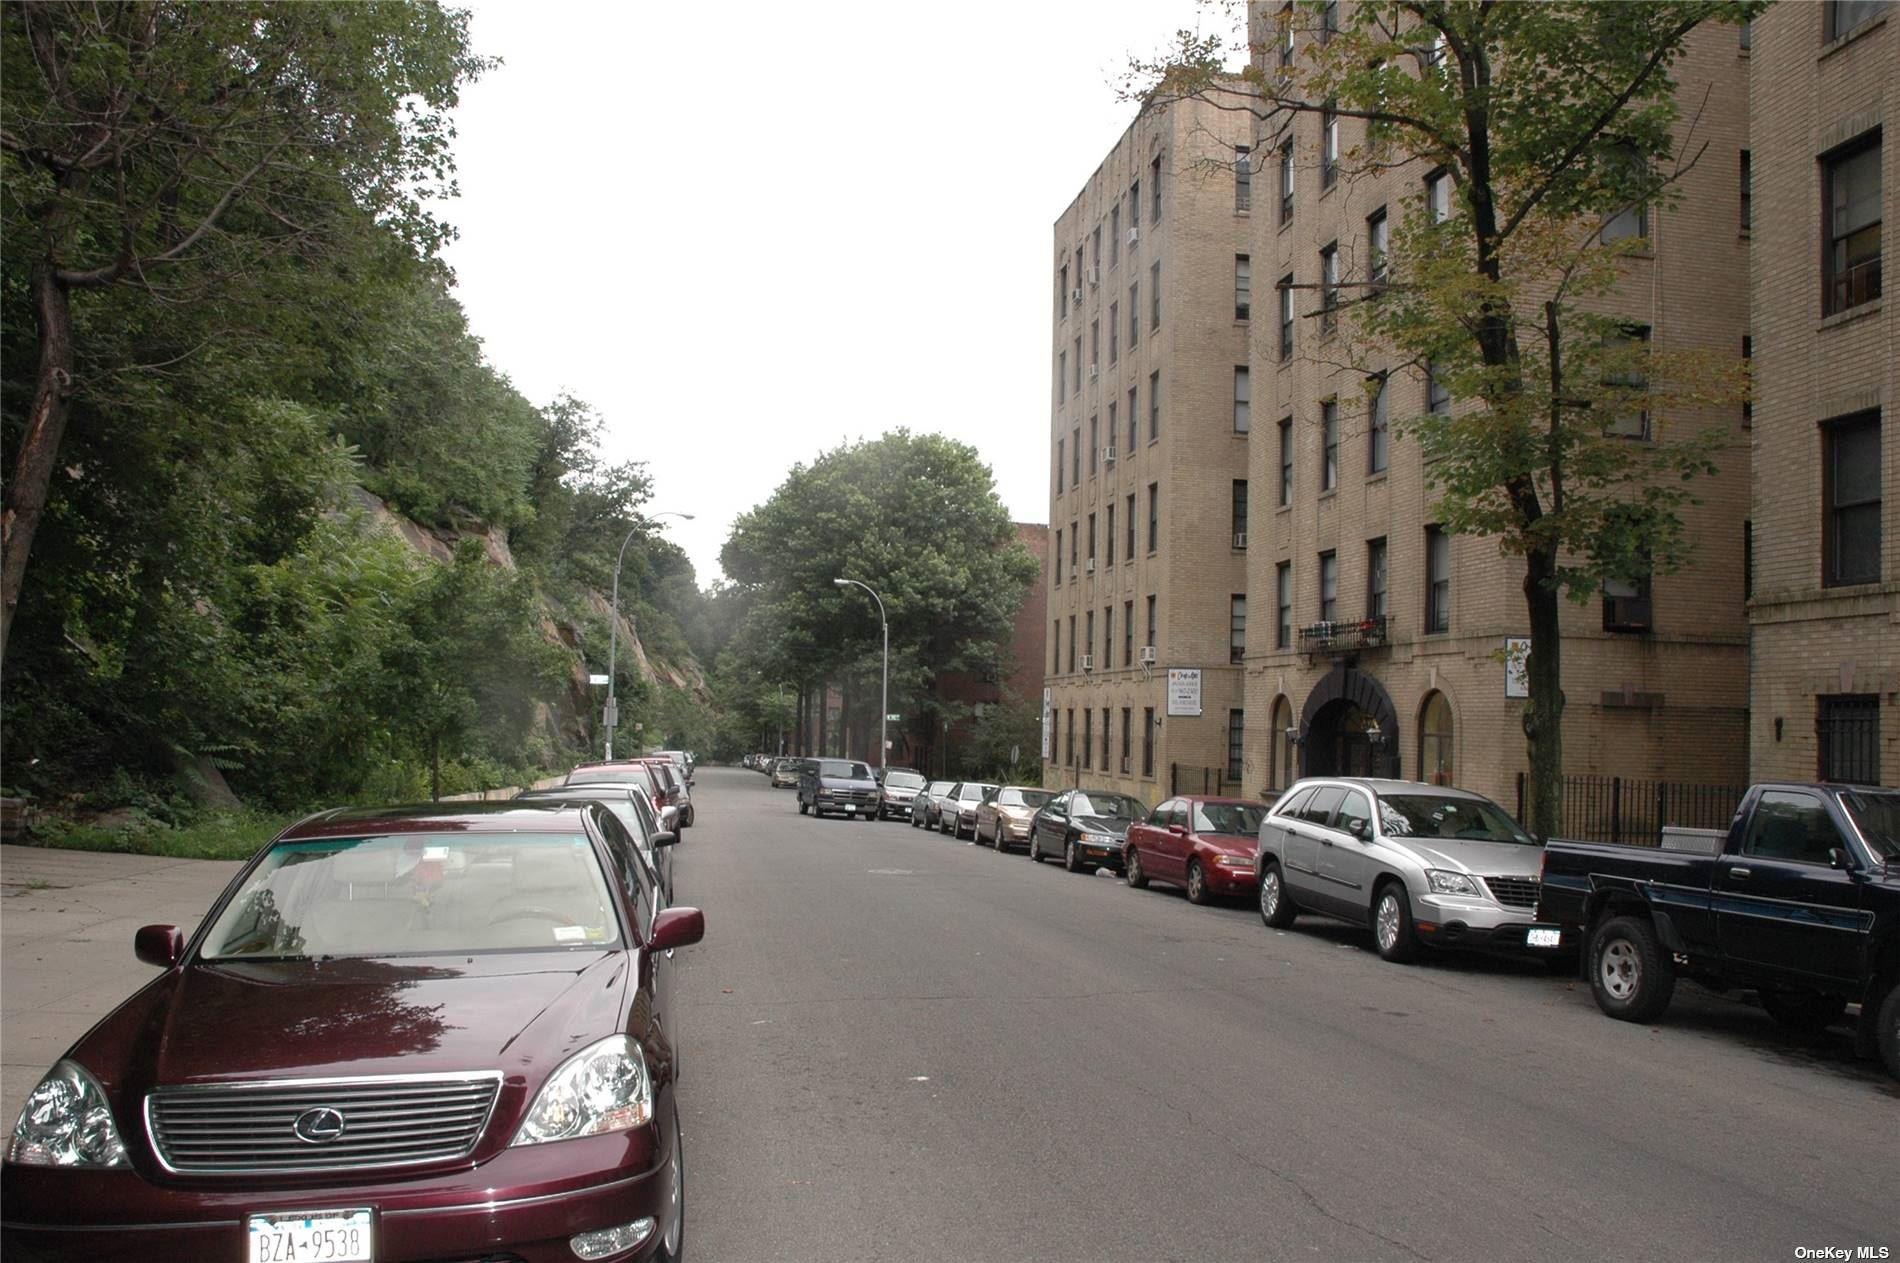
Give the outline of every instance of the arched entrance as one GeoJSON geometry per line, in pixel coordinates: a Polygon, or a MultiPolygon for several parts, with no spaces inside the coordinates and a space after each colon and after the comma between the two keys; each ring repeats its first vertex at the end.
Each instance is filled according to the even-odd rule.
{"type": "Polygon", "coordinates": [[[1317,684],[1303,706],[1301,726],[1305,737],[1302,757],[1304,775],[1399,777],[1400,773],[1400,729],[1397,713],[1386,690],[1374,677],[1343,665],[1332,671],[1317,684]]]}

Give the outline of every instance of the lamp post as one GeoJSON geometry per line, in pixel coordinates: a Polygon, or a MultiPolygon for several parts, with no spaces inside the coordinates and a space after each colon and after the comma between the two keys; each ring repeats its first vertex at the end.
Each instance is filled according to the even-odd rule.
{"type": "MultiPolygon", "coordinates": [[[[606,731],[604,757],[608,762],[613,760],[613,734],[618,718],[616,691],[617,638],[618,621],[618,586],[625,550],[632,538],[646,527],[648,522],[644,521],[631,528],[624,538],[617,554],[613,577],[610,625],[610,667],[608,675],[609,693],[603,716],[603,725],[606,731]]],[[[676,517],[693,521],[694,514],[674,511],[662,511],[649,515],[649,520],[661,517],[676,517]]]]}
{"type": "Polygon", "coordinates": [[[888,718],[888,693],[889,643],[888,624],[883,603],[879,594],[868,585],[857,580],[845,578],[834,578],[834,586],[856,586],[867,592],[878,605],[883,637],[883,673],[881,697],[879,758],[880,784],[886,765],[886,725],[888,718]]]}

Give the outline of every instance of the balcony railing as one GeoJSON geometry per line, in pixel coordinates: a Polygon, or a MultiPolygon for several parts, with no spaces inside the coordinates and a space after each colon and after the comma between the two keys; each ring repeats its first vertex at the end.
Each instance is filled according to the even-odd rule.
{"type": "Polygon", "coordinates": [[[1307,654],[1339,656],[1387,645],[1388,617],[1381,615],[1355,620],[1321,622],[1302,627],[1299,634],[1301,651],[1307,654]]]}
{"type": "Polygon", "coordinates": [[[1881,280],[1881,257],[1877,255],[1829,277],[1828,314],[1834,314],[1880,298],[1882,293],[1881,280]]]}

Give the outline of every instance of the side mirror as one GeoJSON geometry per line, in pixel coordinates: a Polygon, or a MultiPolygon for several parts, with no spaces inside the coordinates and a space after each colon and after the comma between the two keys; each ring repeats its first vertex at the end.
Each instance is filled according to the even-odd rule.
{"type": "Polygon", "coordinates": [[[1369,821],[1362,819],[1351,819],[1347,825],[1347,831],[1353,836],[1363,840],[1369,837],[1370,833],[1369,821]]]}
{"type": "Polygon", "coordinates": [[[1849,870],[1852,866],[1847,852],[1842,847],[1830,847],[1827,854],[1830,868],[1842,870],[1849,870]]]}
{"type": "Polygon", "coordinates": [[[646,946],[647,950],[655,953],[695,944],[703,939],[705,929],[704,914],[700,909],[692,907],[674,907],[660,913],[653,922],[646,946]]]}
{"type": "Polygon", "coordinates": [[[677,831],[663,830],[655,833],[650,841],[651,846],[656,849],[672,846],[678,842],[678,835],[677,831]]]}
{"type": "Polygon", "coordinates": [[[1178,823],[1170,823],[1167,827],[1167,831],[1171,834],[1178,836],[1185,836],[1188,831],[1185,825],[1178,823]]]}
{"type": "Polygon", "coordinates": [[[176,966],[184,952],[185,938],[178,926],[167,924],[155,924],[141,927],[136,931],[134,947],[136,957],[142,962],[166,969],[176,966]]]}
{"type": "Polygon", "coordinates": [[[677,807],[669,805],[661,808],[658,816],[663,830],[667,832],[677,833],[677,826],[679,811],[677,807]]]}

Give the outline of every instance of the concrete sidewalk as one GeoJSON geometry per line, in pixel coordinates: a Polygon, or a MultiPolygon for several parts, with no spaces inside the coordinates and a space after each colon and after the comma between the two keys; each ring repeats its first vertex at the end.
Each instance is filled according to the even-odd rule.
{"type": "Polygon", "coordinates": [[[48,1067],[86,1030],[158,972],[133,957],[133,936],[139,925],[176,923],[189,934],[242,863],[7,846],[0,846],[0,1136],[9,1136],[25,1098],[48,1067]]]}

